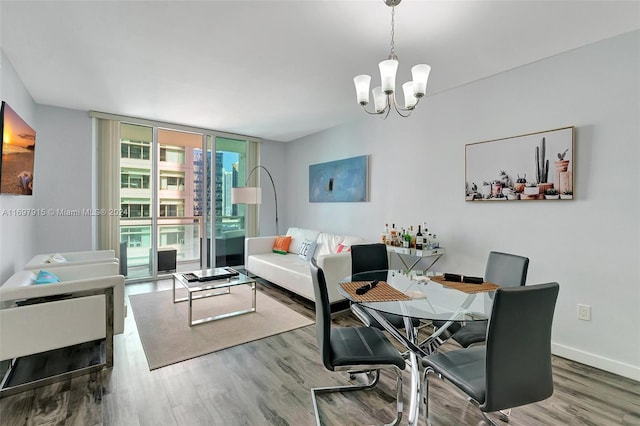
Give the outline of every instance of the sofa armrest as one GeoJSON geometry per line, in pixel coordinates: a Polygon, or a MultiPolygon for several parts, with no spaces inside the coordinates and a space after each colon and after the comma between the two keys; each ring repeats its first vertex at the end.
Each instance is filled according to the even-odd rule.
{"type": "Polygon", "coordinates": [[[30,269],[32,270],[37,268],[44,269],[48,267],[57,267],[62,265],[75,264],[87,264],[118,261],[113,250],[98,250],[94,251],[68,252],[58,254],[62,255],[67,260],[66,262],[52,263],[48,262],[48,260],[54,253],[36,255],[25,265],[25,269],[30,269]]]}
{"type": "Polygon", "coordinates": [[[6,303],[0,303],[0,332],[4,342],[0,350],[0,359],[3,360],[51,350],[107,337],[106,348],[106,365],[112,365],[112,335],[123,332],[124,324],[123,310],[124,304],[124,276],[113,276],[41,285],[30,284],[33,273],[29,271],[22,271],[15,274],[0,287],[0,300],[6,303]],[[108,325],[111,317],[113,321],[113,329],[108,325]],[[113,297],[107,297],[110,292],[113,297]]]}
{"type": "Polygon", "coordinates": [[[322,255],[317,258],[317,264],[324,272],[327,285],[327,290],[330,302],[340,301],[345,298],[341,295],[340,295],[337,289],[338,282],[351,275],[351,255],[349,251],[345,253],[338,253],[322,255]]]}
{"type": "Polygon", "coordinates": [[[41,269],[49,270],[57,276],[62,281],[70,281],[107,276],[119,275],[119,262],[104,262],[106,263],[86,264],[71,264],[65,263],[56,265],[62,265],[54,268],[47,269],[47,267],[37,268],[24,268],[37,274],[41,269]]]}
{"type": "MultiPolygon", "coordinates": [[[[100,276],[86,276],[81,279],[66,280],[58,275],[62,282],[47,284],[36,285],[32,283],[36,275],[31,271],[20,271],[11,276],[0,288],[0,305],[6,305],[22,299],[35,299],[106,288],[113,287],[114,291],[114,334],[121,334],[124,330],[125,303],[124,288],[124,276],[115,274],[100,276]]],[[[88,268],[89,265],[82,265],[88,268]]]]}
{"type": "Polygon", "coordinates": [[[245,268],[248,264],[248,256],[255,254],[261,254],[268,253],[272,252],[273,246],[276,240],[276,236],[266,236],[264,237],[251,237],[245,238],[245,261],[244,259],[245,268]]]}
{"type": "Polygon", "coordinates": [[[115,250],[95,250],[91,251],[65,252],[60,254],[64,257],[69,261],[79,261],[90,260],[107,259],[111,259],[116,257],[115,250]]]}
{"type": "MultiPolygon", "coordinates": [[[[33,299],[61,295],[89,290],[101,289],[103,288],[124,286],[124,277],[119,275],[70,281],[62,281],[58,283],[44,284],[36,285],[31,282],[27,283],[32,276],[30,272],[25,271],[14,274],[0,289],[0,301],[4,302],[25,299],[33,299]],[[12,285],[15,280],[21,282],[22,285],[12,285]]],[[[122,301],[124,304],[124,298],[122,295],[122,301]]]]}

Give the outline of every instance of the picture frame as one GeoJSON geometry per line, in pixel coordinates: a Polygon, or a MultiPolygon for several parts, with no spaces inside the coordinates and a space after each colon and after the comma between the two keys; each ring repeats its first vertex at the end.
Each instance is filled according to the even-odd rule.
{"type": "Polygon", "coordinates": [[[363,202],[368,201],[369,188],[368,187],[368,181],[369,155],[363,155],[329,162],[314,164],[309,166],[309,202],[363,202]]]}
{"type": "Polygon", "coordinates": [[[575,127],[570,126],[562,128],[492,140],[465,144],[465,200],[474,202],[499,201],[558,200],[570,200],[574,198],[574,187],[575,157],[574,153],[575,137],[575,127]]]}
{"type": "Polygon", "coordinates": [[[0,131],[2,138],[0,145],[0,194],[33,195],[34,164],[35,160],[36,131],[22,119],[6,102],[2,101],[0,108],[0,131]]]}

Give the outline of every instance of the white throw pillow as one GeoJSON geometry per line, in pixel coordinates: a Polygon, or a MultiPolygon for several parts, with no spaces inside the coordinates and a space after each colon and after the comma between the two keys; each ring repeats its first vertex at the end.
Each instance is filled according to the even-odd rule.
{"type": "Polygon", "coordinates": [[[47,261],[49,263],[63,263],[68,261],[61,255],[62,254],[57,253],[50,256],[49,257],[47,261]]]}
{"type": "Polygon", "coordinates": [[[301,245],[298,254],[300,257],[306,261],[310,261],[312,259],[316,249],[317,244],[316,241],[309,240],[305,240],[301,245]]]}
{"type": "Polygon", "coordinates": [[[301,246],[305,240],[309,240],[313,241],[317,240],[318,234],[319,232],[314,230],[294,227],[290,227],[287,231],[287,235],[292,236],[292,240],[288,252],[291,253],[296,254],[300,252],[301,246]]]}

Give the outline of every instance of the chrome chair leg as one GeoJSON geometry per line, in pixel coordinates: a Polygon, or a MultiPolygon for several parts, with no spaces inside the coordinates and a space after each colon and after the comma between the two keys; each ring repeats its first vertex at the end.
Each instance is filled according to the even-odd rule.
{"type": "Polygon", "coordinates": [[[422,402],[424,408],[425,416],[425,421],[428,426],[430,425],[429,414],[429,385],[428,374],[436,374],[433,368],[427,367],[424,372],[422,402]]]}
{"type": "MultiPolygon", "coordinates": [[[[429,387],[428,380],[428,374],[433,374],[443,378],[430,367],[425,368],[423,386],[424,391],[422,400],[424,407],[426,424],[429,426],[430,424],[429,417],[428,394],[429,387]]],[[[508,423],[511,410],[510,408],[506,410],[501,410],[497,412],[500,419],[501,420],[508,423]]],[[[479,410],[486,422],[493,426],[499,426],[497,423],[487,416],[487,413],[479,410]]],[[[472,404],[479,408],[479,403],[472,398],[466,397],[467,401],[472,404]]]]}
{"type": "Polygon", "coordinates": [[[354,314],[365,326],[369,327],[370,325],[370,321],[368,316],[366,316],[358,306],[354,304],[351,304],[350,308],[351,310],[354,314]]]}
{"type": "Polygon", "coordinates": [[[498,413],[500,420],[507,423],[509,422],[509,420],[511,413],[511,408],[510,408],[506,410],[500,410],[498,413]]]}
{"type": "Polygon", "coordinates": [[[492,426],[498,426],[498,424],[493,421],[493,420],[489,418],[485,412],[481,411],[481,413],[486,422],[487,422],[492,426]]]}
{"type": "MultiPolygon", "coordinates": [[[[311,388],[311,392],[315,418],[317,426],[321,426],[322,424],[320,420],[318,407],[317,404],[317,394],[337,392],[342,392],[372,389],[379,382],[380,370],[372,370],[374,373],[374,379],[368,383],[360,385],[359,384],[328,387],[311,388]]],[[[403,409],[402,386],[402,370],[396,367],[393,367],[397,377],[396,382],[396,418],[390,423],[385,424],[384,426],[395,426],[400,423],[402,416],[403,409]]],[[[361,373],[366,371],[355,371],[349,372],[350,376],[353,373],[361,373]]]]}

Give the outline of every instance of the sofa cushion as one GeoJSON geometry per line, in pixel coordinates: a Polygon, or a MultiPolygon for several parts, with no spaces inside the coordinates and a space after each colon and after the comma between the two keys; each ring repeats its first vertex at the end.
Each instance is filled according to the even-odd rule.
{"type": "Polygon", "coordinates": [[[68,262],[66,258],[62,255],[60,253],[56,253],[48,257],[47,262],[50,263],[61,263],[68,262]]]}
{"type": "Polygon", "coordinates": [[[248,268],[252,273],[292,291],[308,299],[313,300],[314,296],[309,263],[300,258],[297,254],[288,254],[284,256],[272,253],[250,255],[248,262],[248,268]]]}
{"type": "Polygon", "coordinates": [[[336,253],[349,252],[351,251],[351,246],[340,243],[337,248],[336,251],[336,253]]]}
{"type": "Polygon", "coordinates": [[[300,258],[308,262],[311,260],[315,252],[317,244],[315,240],[305,240],[301,246],[300,250],[297,254],[301,257],[300,258]]]}
{"type": "Polygon", "coordinates": [[[291,244],[289,248],[289,252],[295,254],[299,254],[302,244],[307,240],[316,241],[319,233],[319,231],[308,229],[294,227],[290,227],[287,231],[286,235],[290,235],[292,238],[291,244]]]}
{"type": "Polygon", "coordinates": [[[349,247],[349,249],[352,245],[359,244],[363,244],[368,242],[364,239],[356,236],[346,235],[341,242],[343,245],[349,247]]]}
{"type": "MultiPolygon", "coordinates": [[[[318,237],[318,246],[316,250],[316,257],[324,255],[338,253],[338,249],[341,244],[348,247],[354,244],[366,243],[366,240],[355,236],[321,232],[318,237]]],[[[344,247],[341,251],[345,251],[344,247]]]]}
{"type": "Polygon", "coordinates": [[[60,282],[60,280],[56,275],[51,272],[46,271],[44,270],[40,270],[37,276],[34,281],[35,284],[45,284],[56,283],[60,282]]]}
{"type": "Polygon", "coordinates": [[[273,252],[279,254],[286,255],[289,249],[291,242],[292,237],[290,236],[277,236],[274,243],[273,248],[273,252]]]}

